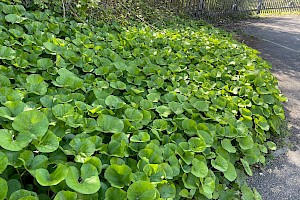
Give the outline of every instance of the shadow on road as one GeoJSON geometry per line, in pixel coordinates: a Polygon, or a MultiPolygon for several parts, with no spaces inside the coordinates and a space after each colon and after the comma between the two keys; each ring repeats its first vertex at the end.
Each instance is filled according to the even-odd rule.
{"type": "Polygon", "coordinates": [[[261,194],[264,200],[293,200],[300,199],[300,110],[300,15],[295,15],[291,16],[275,17],[255,19],[240,23],[238,28],[242,31],[238,38],[244,43],[251,47],[260,51],[262,57],[270,63],[273,67],[271,70],[273,74],[278,80],[280,90],[288,97],[289,101],[284,104],[286,114],[287,124],[290,135],[282,141],[283,146],[273,153],[274,159],[269,161],[266,167],[258,170],[248,181],[250,186],[255,187],[261,194]]]}

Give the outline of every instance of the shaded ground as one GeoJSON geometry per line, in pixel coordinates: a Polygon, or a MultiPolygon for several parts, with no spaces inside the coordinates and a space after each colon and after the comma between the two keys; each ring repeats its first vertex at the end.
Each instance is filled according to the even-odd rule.
{"type": "Polygon", "coordinates": [[[254,19],[240,23],[238,27],[242,30],[239,39],[249,46],[260,51],[262,57],[271,63],[273,67],[272,72],[277,78],[279,82],[279,87],[283,93],[287,96],[289,100],[285,105],[288,127],[291,134],[283,142],[284,144],[273,154],[274,159],[269,161],[266,167],[258,170],[249,181],[250,186],[255,187],[261,194],[264,200],[300,200],[300,15],[293,15],[289,16],[271,17],[266,18],[254,19]]]}

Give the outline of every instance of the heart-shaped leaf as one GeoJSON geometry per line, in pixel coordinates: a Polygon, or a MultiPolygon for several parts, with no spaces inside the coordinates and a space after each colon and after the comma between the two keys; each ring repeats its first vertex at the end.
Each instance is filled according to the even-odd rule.
{"type": "Polygon", "coordinates": [[[19,114],[14,120],[12,124],[13,128],[21,133],[27,134],[31,135],[32,138],[42,138],[47,131],[48,129],[49,123],[46,115],[40,111],[36,110],[28,110],[30,111],[25,111],[19,114]]]}
{"type": "Polygon", "coordinates": [[[55,170],[55,171],[50,174],[49,175],[49,171],[46,169],[38,169],[35,171],[36,177],[37,182],[41,185],[44,186],[50,186],[59,184],[59,183],[65,179],[68,173],[68,167],[62,164],[58,164],[58,165],[55,170]]]}
{"type": "Polygon", "coordinates": [[[127,196],[128,200],[134,200],[138,199],[149,200],[154,200],[156,197],[156,192],[155,188],[150,182],[144,181],[137,181],[130,185],[127,192],[127,196]]]}
{"type": "Polygon", "coordinates": [[[97,120],[98,125],[101,130],[101,131],[105,132],[114,133],[122,132],[124,127],[124,124],[122,120],[118,118],[108,115],[100,114],[97,120]]]}
{"type": "Polygon", "coordinates": [[[96,192],[100,189],[100,181],[98,176],[98,172],[95,166],[91,165],[93,164],[86,163],[81,166],[80,173],[79,171],[76,167],[72,166],[69,167],[68,174],[66,178],[66,183],[69,187],[77,192],[84,194],[92,194],[96,192]]]}
{"type": "Polygon", "coordinates": [[[3,46],[0,45],[0,59],[8,60],[12,60],[14,59],[16,55],[16,51],[13,49],[9,47],[3,46]]]}
{"type": "Polygon", "coordinates": [[[132,171],[130,167],[126,165],[119,165],[113,164],[115,165],[110,165],[106,170],[104,174],[104,176],[112,186],[117,188],[121,188],[125,186],[129,185],[132,179],[132,171]]]}

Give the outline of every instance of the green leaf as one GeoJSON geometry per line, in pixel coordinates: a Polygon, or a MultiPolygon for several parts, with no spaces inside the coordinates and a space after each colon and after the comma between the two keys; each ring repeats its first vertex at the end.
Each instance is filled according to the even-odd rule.
{"type": "Polygon", "coordinates": [[[199,111],[200,111],[204,112],[209,111],[209,107],[210,103],[207,101],[197,101],[193,103],[193,107],[195,108],[199,111]]]}
{"type": "Polygon", "coordinates": [[[192,136],[196,134],[197,132],[197,124],[194,120],[190,119],[184,119],[182,122],[182,126],[185,132],[190,136],[192,136]]]}
{"type": "Polygon", "coordinates": [[[158,106],[156,109],[156,110],[159,114],[160,115],[163,117],[168,117],[171,113],[171,109],[166,106],[158,106]]]}
{"type": "Polygon", "coordinates": [[[10,80],[5,76],[1,75],[0,76],[0,87],[9,87],[11,84],[10,80]]]}
{"type": "Polygon", "coordinates": [[[7,181],[8,189],[7,196],[6,194],[7,198],[11,196],[12,193],[16,191],[21,189],[21,184],[18,180],[14,179],[11,179],[7,181]]]}
{"type": "Polygon", "coordinates": [[[34,192],[23,189],[19,190],[18,190],[11,194],[10,198],[8,199],[11,200],[39,200],[39,199],[36,193],[34,192]]]}
{"type": "Polygon", "coordinates": [[[63,191],[58,192],[55,197],[54,200],[77,200],[77,194],[75,192],[67,191],[61,190],[63,191]]]}
{"type": "Polygon", "coordinates": [[[59,119],[64,120],[69,116],[73,116],[75,111],[74,110],[74,106],[70,105],[72,104],[64,103],[66,104],[58,104],[52,107],[52,112],[55,117],[59,119]]]}
{"type": "Polygon", "coordinates": [[[49,173],[47,169],[38,169],[35,171],[36,177],[37,182],[41,185],[44,186],[50,186],[59,184],[59,183],[65,179],[68,173],[68,167],[62,164],[58,164],[58,165],[55,170],[55,171],[50,174],[49,173]]]}
{"type": "Polygon", "coordinates": [[[269,125],[267,121],[263,116],[259,116],[257,119],[256,117],[254,121],[255,123],[255,124],[261,128],[263,130],[268,131],[269,129],[269,125]]]}
{"type": "Polygon", "coordinates": [[[172,101],[173,102],[169,102],[168,105],[171,110],[176,114],[178,115],[184,112],[183,107],[182,109],[182,105],[181,103],[172,101]]]}
{"type": "Polygon", "coordinates": [[[93,157],[89,157],[85,159],[84,163],[89,163],[96,167],[98,171],[99,175],[101,173],[102,169],[102,163],[100,159],[98,157],[92,156],[93,157]]]}
{"type": "Polygon", "coordinates": [[[12,114],[10,110],[11,109],[9,109],[5,107],[0,107],[0,117],[7,119],[13,120],[14,118],[11,116],[12,114]]]}
{"type": "Polygon", "coordinates": [[[19,23],[23,22],[26,18],[20,16],[16,14],[9,14],[5,16],[5,20],[10,23],[15,24],[15,23],[19,23]]]}
{"type": "Polygon", "coordinates": [[[44,44],[43,42],[44,47],[48,50],[52,52],[57,52],[58,48],[56,45],[50,42],[45,42],[44,44]]]}
{"type": "Polygon", "coordinates": [[[32,141],[32,137],[27,133],[21,133],[15,134],[14,131],[5,129],[0,129],[0,141],[1,141],[0,145],[1,147],[10,151],[19,151],[26,147],[32,141]]]}
{"type": "Polygon", "coordinates": [[[208,173],[208,169],[207,164],[200,160],[196,158],[194,158],[192,162],[192,164],[191,173],[195,176],[199,178],[204,178],[208,173]]]}
{"type": "Polygon", "coordinates": [[[142,121],[143,117],[142,111],[141,113],[138,109],[129,108],[124,111],[124,112],[128,120],[129,119],[131,121],[135,121],[137,122],[142,121]]]}
{"type": "Polygon", "coordinates": [[[253,174],[248,162],[245,160],[241,158],[242,159],[240,159],[244,168],[246,172],[249,176],[252,176],[253,174]]]}
{"type": "Polygon", "coordinates": [[[43,77],[37,74],[31,74],[26,78],[26,82],[25,87],[29,92],[34,93],[38,95],[42,95],[46,94],[47,90],[48,84],[45,82],[43,77]]]}
{"type": "Polygon", "coordinates": [[[268,148],[271,150],[275,151],[277,148],[275,143],[270,141],[269,141],[266,143],[268,148]]]}
{"type": "Polygon", "coordinates": [[[101,130],[102,131],[106,133],[115,133],[122,132],[124,128],[124,124],[122,120],[116,117],[110,116],[111,115],[100,114],[97,120],[98,125],[101,130]]]}
{"type": "Polygon", "coordinates": [[[44,153],[48,153],[53,152],[58,149],[59,145],[59,140],[57,136],[52,132],[51,131],[47,131],[47,132],[39,142],[34,143],[37,150],[44,153]]]}
{"type": "Polygon", "coordinates": [[[156,192],[155,188],[150,182],[144,181],[137,181],[130,185],[127,191],[127,196],[128,200],[134,200],[138,199],[149,200],[154,200],[156,197],[156,192]]]}
{"type": "Polygon", "coordinates": [[[122,188],[129,185],[132,179],[132,171],[130,167],[124,164],[120,165],[112,164],[114,165],[110,165],[106,170],[104,174],[105,179],[111,184],[111,186],[118,188],[122,188]]]}
{"type": "Polygon", "coordinates": [[[16,130],[22,133],[26,134],[30,134],[32,138],[42,138],[46,132],[47,132],[49,123],[46,115],[40,111],[36,110],[28,110],[30,111],[25,111],[19,114],[15,119],[12,124],[12,127],[16,130]]]}
{"type": "MultiPolygon", "coordinates": [[[[4,103],[2,104],[7,107],[14,117],[15,116],[16,116],[24,111],[27,105],[24,102],[20,101],[7,101],[4,103]]],[[[10,119],[12,118],[7,118],[10,119]]]]}
{"type": "Polygon", "coordinates": [[[84,162],[85,159],[93,155],[96,149],[95,145],[92,141],[87,138],[73,138],[69,144],[73,151],[72,155],[75,155],[75,161],[78,162],[84,162]]]}
{"type": "Polygon", "coordinates": [[[92,164],[86,163],[81,166],[80,172],[79,174],[79,170],[76,167],[72,166],[69,167],[68,174],[66,178],[66,183],[69,187],[77,192],[84,194],[92,194],[97,192],[100,188],[100,182],[97,169],[92,164]]]}
{"type": "Polygon", "coordinates": [[[198,152],[196,153],[203,152],[206,148],[206,144],[204,139],[200,136],[198,137],[193,137],[188,140],[189,148],[194,152],[198,152]]]}
{"type": "Polygon", "coordinates": [[[115,200],[117,196],[118,200],[126,200],[127,198],[127,193],[123,190],[119,188],[110,187],[110,189],[109,187],[105,194],[105,200],[115,200]]]}
{"type": "Polygon", "coordinates": [[[239,146],[244,150],[250,149],[253,148],[254,144],[252,137],[249,135],[248,135],[245,137],[237,138],[238,143],[239,141],[239,146]]]}
{"type": "Polygon", "coordinates": [[[3,172],[6,168],[8,164],[8,159],[6,154],[2,152],[0,152],[0,161],[1,159],[0,166],[0,174],[4,173],[3,172]]]}
{"type": "Polygon", "coordinates": [[[237,178],[237,174],[236,170],[234,166],[231,162],[228,162],[228,167],[227,169],[224,173],[225,178],[230,181],[232,182],[233,181],[237,178]]]}
{"type": "Polygon", "coordinates": [[[240,199],[245,200],[256,200],[256,199],[253,192],[252,193],[251,187],[250,189],[247,185],[243,185],[241,186],[242,198],[240,199]]]}
{"type": "Polygon", "coordinates": [[[172,183],[166,182],[162,183],[159,183],[157,186],[158,192],[159,190],[160,196],[161,198],[166,199],[170,198],[171,199],[175,198],[176,194],[176,189],[175,185],[171,182],[172,183]]]}
{"type": "Polygon", "coordinates": [[[223,156],[218,155],[215,160],[211,160],[211,163],[214,168],[222,172],[225,172],[228,168],[228,163],[225,158],[221,157],[223,156]]]}
{"type": "Polygon", "coordinates": [[[9,47],[3,46],[0,45],[0,59],[7,60],[13,60],[16,56],[16,51],[13,49],[9,47]]]}
{"type": "Polygon", "coordinates": [[[125,102],[122,101],[119,97],[111,95],[107,96],[105,100],[105,104],[111,108],[112,109],[119,109],[123,107],[124,107],[125,103],[125,102]]]}
{"type": "Polygon", "coordinates": [[[185,188],[193,190],[194,189],[198,189],[198,188],[200,184],[200,179],[192,174],[188,173],[185,173],[184,175],[183,173],[182,180],[184,184],[185,188]]]}
{"type": "Polygon", "coordinates": [[[50,68],[53,68],[53,61],[51,59],[47,58],[42,58],[38,60],[37,61],[37,67],[42,70],[46,70],[50,68]]]}
{"type": "Polygon", "coordinates": [[[6,199],[6,196],[8,192],[8,186],[6,180],[0,177],[0,186],[1,190],[0,195],[0,199],[2,200],[6,199]]]}
{"type": "Polygon", "coordinates": [[[138,135],[133,135],[130,139],[131,142],[135,142],[140,143],[146,142],[150,140],[150,135],[146,132],[139,132],[138,135]]]}
{"type": "Polygon", "coordinates": [[[230,153],[236,153],[236,148],[231,144],[231,140],[227,139],[223,139],[221,142],[222,147],[227,151],[230,153]]]}
{"type": "Polygon", "coordinates": [[[208,177],[206,178],[205,179],[203,186],[202,184],[203,192],[203,193],[207,198],[212,199],[212,195],[215,189],[215,182],[213,178],[212,177],[208,177]]]}
{"type": "Polygon", "coordinates": [[[72,90],[77,90],[83,88],[84,82],[81,78],[77,77],[75,74],[68,70],[64,68],[62,68],[58,70],[58,74],[61,75],[57,77],[56,80],[56,81],[60,87],[64,87],[68,88],[72,90]]]}
{"type": "Polygon", "coordinates": [[[153,125],[152,127],[162,131],[167,129],[168,125],[168,122],[164,119],[156,119],[153,121],[153,125]]]}
{"type": "Polygon", "coordinates": [[[120,81],[112,81],[111,83],[110,81],[110,86],[115,89],[121,90],[125,90],[126,88],[126,84],[124,82],[120,81]]]}

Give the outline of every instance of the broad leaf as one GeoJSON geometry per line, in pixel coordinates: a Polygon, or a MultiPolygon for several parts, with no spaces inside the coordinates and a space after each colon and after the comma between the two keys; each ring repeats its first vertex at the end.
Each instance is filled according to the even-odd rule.
{"type": "Polygon", "coordinates": [[[115,200],[116,198],[116,197],[120,200],[126,200],[127,198],[127,193],[123,190],[119,188],[110,187],[110,189],[109,187],[105,194],[105,199],[108,200],[115,200]]]}
{"type": "Polygon", "coordinates": [[[1,190],[0,195],[0,199],[3,200],[5,199],[8,192],[8,185],[5,179],[4,179],[0,177],[0,186],[1,190]]]}
{"type": "Polygon", "coordinates": [[[47,132],[49,123],[47,118],[45,114],[40,111],[36,110],[28,110],[30,111],[25,111],[19,114],[15,119],[12,124],[12,127],[16,130],[22,133],[31,135],[32,138],[42,138],[46,132],[47,132]]]}
{"type": "Polygon", "coordinates": [[[156,197],[156,192],[155,188],[150,182],[144,181],[137,181],[130,185],[127,192],[127,196],[128,200],[134,200],[138,199],[149,200],[154,200],[156,197]]]}
{"type": "Polygon", "coordinates": [[[218,155],[215,160],[211,160],[211,163],[214,168],[222,172],[225,172],[228,168],[228,161],[225,160],[222,156],[218,155]]]}
{"type": "Polygon", "coordinates": [[[8,60],[12,60],[14,59],[16,55],[16,51],[9,47],[3,46],[0,45],[0,59],[8,60]]]}
{"type": "Polygon", "coordinates": [[[77,194],[74,192],[69,191],[65,191],[61,190],[63,191],[58,192],[55,197],[54,200],[77,200],[77,194]]]}
{"type": "Polygon", "coordinates": [[[132,171],[130,167],[126,165],[120,165],[112,164],[114,165],[110,165],[105,171],[104,176],[107,181],[114,187],[118,188],[122,188],[125,186],[129,185],[132,179],[132,171]]]}
{"type": "Polygon", "coordinates": [[[60,164],[56,167],[55,171],[50,174],[49,175],[49,171],[46,169],[38,169],[35,171],[36,177],[37,182],[41,185],[44,186],[50,186],[59,184],[59,183],[65,179],[68,173],[68,169],[67,166],[60,164]]]}
{"type": "Polygon", "coordinates": [[[33,139],[31,135],[27,133],[20,133],[16,134],[14,131],[5,129],[0,129],[0,141],[1,141],[0,145],[1,147],[10,151],[19,151],[26,147],[32,140],[33,139]]]}
{"type": "Polygon", "coordinates": [[[84,194],[92,194],[96,192],[100,189],[100,182],[97,169],[92,164],[86,163],[87,164],[83,164],[80,170],[80,173],[79,171],[76,167],[72,166],[69,167],[68,174],[66,178],[66,183],[69,187],[77,192],[84,194]]]}
{"type": "Polygon", "coordinates": [[[111,133],[115,133],[122,132],[124,127],[124,124],[122,120],[118,118],[108,115],[100,114],[97,120],[98,125],[101,130],[101,131],[111,133]]]}

